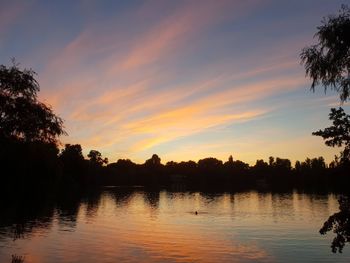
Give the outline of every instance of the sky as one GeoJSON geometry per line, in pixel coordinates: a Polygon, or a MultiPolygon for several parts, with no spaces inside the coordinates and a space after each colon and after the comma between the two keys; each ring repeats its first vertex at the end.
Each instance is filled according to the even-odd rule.
{"type": "MultiPolygon", "coordinates": [[[[64,119],[64,125],[68,135],[60,138],[62,143],[81,144],[86,155],[92,148],[98,150],[112,162],[127,158],[140,164],[156,152],[164,163],[168,161],[197,160],[207,157],[214,157],[226,161],[229,156],[253,164],[258,158],[267,160],[270,155],[299,161],[309,157],[324,156],[329,163],[341,149],[324,146],[322,138],[310,135],[314,131],[329,126],[328,114],[331,107],[340,106],[338,95],[318,87],[314,93],[310,91],[311,80],[307,78],[299,57],[302,48],[317,42],[313,37],[324,16],[335,14],[346,1],[328,0],[265,0],[245,0],[141,1],[11,1],[0,0],[0,64],[11,65],[11,58],[15,57],[21,68],[31,68],[37,72],[37,79],[40,85],[39,99],[52,107],[55,113],[64,119]]],[[[347,112],[350,107],[345,103],[344,107],[347,112]]]]}

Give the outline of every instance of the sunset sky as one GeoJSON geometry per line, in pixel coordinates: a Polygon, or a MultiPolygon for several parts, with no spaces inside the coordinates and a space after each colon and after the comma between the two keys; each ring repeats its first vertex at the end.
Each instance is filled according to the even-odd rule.
{"type": "MultiPolygon", "coordinates": [[[[225,161],[231,153],[234,157],[254,165],[256,159],[266,159],[271,156],[303,160],[307,157],[324,156],[329,163],[340,150],[324,146],[322,139],[311,135],[312,131],[329,126],[328,113],[331,107],[340,106],[338,95],[331,92],[325,94],[321,86],[315,93],[310,92],[310,80],[306,77],[299,56],[302,48],[316,42],[313,36],[323,17],[329,14],[335,14],[346,1],[329,0],[269,1],[234,0],[226,1],[169,1],[6,1],[0,0],[0,64],[10,65],[11,58],[15,57],[22,67],[33,68],[38,74],[37,78],[41,86],[40,99],[53,107],[54,111],[65,120],[65,128],[69,135],[61,138],[62,143],[78,143],[82,145],[85,154],[91,149],[97,149],[112,162],[124,157],[140,163],[156,152],[161,158],[163,163],[170,160],[196,160],[211,156],[225,161]]],[[[350,106],[343,105],[348,113],[350,106]]]]}

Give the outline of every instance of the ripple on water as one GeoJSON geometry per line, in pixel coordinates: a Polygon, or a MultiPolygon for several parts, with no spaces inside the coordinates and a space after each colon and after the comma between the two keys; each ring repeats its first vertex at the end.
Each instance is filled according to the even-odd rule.
{"type": "Polygon", "coordinates": [[[330,250],[330,237],[319,236],[318,230],[325,219],[337,209],[337,201],[335,196],[309,196],[305,194],[279,194],[248,192],[244,193],[207,195],[203,193],[183,193],[156,192],[148,193],[140,189],[124,189],[114,188],[108,189],[91,205],[86,201],[71,206],[66,210],[62,207],[54,212],[52,216],[26,222],[29,227],[23,237],[14,241],[10,234],[9,226],[0,226],[0,262],[10,262],[12,254],[25,255],[25,263],[36,262],[240,262],[282,262],[312,262],[350,262],[350,254],[347,246],[341,255],[332,254],[330,250]]]}

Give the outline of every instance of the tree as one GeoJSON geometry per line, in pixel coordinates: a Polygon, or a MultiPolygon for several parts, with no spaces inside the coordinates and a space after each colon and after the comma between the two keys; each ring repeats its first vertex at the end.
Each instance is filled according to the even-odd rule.
{"type": "Polygon", "coordinates": [[[301,169],[301,163],[298,159],[295,163],[295,171],[299,173],[300,173],[301,169]]]}
{"type": "Polygon", "coordinates": [[[228,159],[228,163],[231,164],[233,163],[233,158],[231,154],[228,159]]]}
{"type": "Polygon", "coordinates": [[[340,155],[340,162],[345,163],[350,161],[350,115],[347,115],[341,107],[338,109],[332,108],[328,118],[333,121],[333,125],[323,130],[319,130],[312,133],[313,135],[320,136],[325,140],[325,144],[332,147],[336,146],[340,147],[344,145],[344,149],[340,155]]]}
{"type": "MultiPolygon", "coordinates": [[[[303,49],[300,57],[305,67],[306,73],[312,80],[311,90],[314,90],[316,86],[320,84],[324,86],[325,92],[329,87],[339,93],[341,102],[346,102],[350,95],[350,8],[343,4],[337,16],[329,16],[323,19],[322,24],[315,35],[318,39],[318,44],[303,49]]],[[[337,109],[331,109],[330,118],[333,122],[333,126],[313,133],[313,135],[322,136],[326,141],[325,143],[330,146],[341,146],[345,144],[344,152],[341,152],[342,161],[349,161],[349,116],[345,114],[342,108],[337,109]]],[[[346,241],[349,242],[350,203],[347,196],[346,202],[342,197],[339,201],[340,205],[340,212],[335,214],[329,218],[319,233],[324,234],[332,229],[337,235],[332,244],[332,251],[337,252],[337,246],[340,253],[346,241]]]]}
{"type": "Polygon", "coordinates": [[[337,250],[341,253],[344,246],[346,242],[350,242],[350,197],[341,196],[339,200],[339,209],[340,211],[329,217],[329,219],[325,222],[323,226],[320,230],[320,233],[323,235],[332,230],[336,235],[331,244],[332,252],[336,254],[337,250]]]}
{"type": "Polygon", "coordinates": [[[274,164],[275,169],[277,169],[279,171],[283,172],[287,172],[291,170],[291,161],[289,159],[285,159],[277,157],[274,164]]]}
{"type": "Polygon", "coordinates": [[[92,162],[94,164],[99,165],[97,166],[102,166],[104,164],[108,164],[108,159],[106,158],[102,158],[102,154],[99,151],[95,150],[91,150],[87,156],[89,157],[91,163],[92,162]]]}
{"type": "Polygon", "coordinates": [[[306,73],[312,80],[311,90],[314,90],[317,85],[322,84],[326,91],[329,87],[340,94],[340,98],[342,102],[346,101],[349,98],[350,86],[350,8],[343,4],[337,16],[332,15],[327,17],[322,20],[322,26],[317,27],[318,31],[315,35],[318,39],[318,43],[314,45],[304,48],[300,56],[305,67],[306,73]]]}
{"type": "Polygon", "coordinates": [[[152,168],[159,167],[161,165],[161,161],[160,157],[156,154],[153,154],[151,158],[147,160],[146,159],[145,166],[148,167],[154,167],[152,168]]]}
{"type": "Polygon", "coordinates": [[[73,145],[70,144],[66,144],[64,149],[63,149],[59,155],[59,160],[61,161],[63,168],[63,176],[65,183],[70,184],[79,184],[85,180],[86,174],[86,167],[81,145],[77,144],[73,145]]]}
{"type": "Polygon", "coordinates": [[[14,139],[26,142],[30,142],[37,141],[51,143],[57,143],[57,137],[66,133],[63,129],[63,120],[59,117],[55,115],[50,107],[42,103],[37,100],[37,94],[40,90],[39,85],[35,78],[36,73],[30,69],[21,70],[13,60],[13,65],[9,67],[0,64],[0,137],[8,139],[14,139]]]}
{"type": "Polygon", "coordinates": [[[313,171],[320,171],[325,169],[326,168],[326,164],[324,158],[321,156],[317,158],[313,158],[311,161],[311,167],[313,171]]]}
{"type": "Polygon", "coordinates": [[[198,161],[198,168],[204,171],[207,171],[216,172],[220,170],[223,164],[222,161],[212,157],[208,157],[210,158],[205,158],[198,161]]]}

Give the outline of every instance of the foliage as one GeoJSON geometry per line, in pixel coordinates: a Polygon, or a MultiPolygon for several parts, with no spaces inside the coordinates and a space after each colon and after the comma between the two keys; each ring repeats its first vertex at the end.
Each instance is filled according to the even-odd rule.
{"type": "Polygon", "coordinates": [[[82,149],[81,145],[77,144],[73,145],[69,144],[66,144],[65,147],[60,154],[60,159],[64,162],[72,162],[73,164],[84,160],[84,155],[83,157],[82,149]]]}
{"type": "MultiPolygon", "coordinates": [[[[315,35],[318,39],[318,44],[303,49],[300,56],[306,70],[306,74],[312,79],[311,89],[314,90],[317,85],[322,84],[326,91],[329,87],[339,93],[341,102],[347,101],[350,95],[350,10],[348,6],[343,5],[337,16],[329,16],[323,19],[322,24],[315,35]]],[[[340,147],[345,145],[345,149],[341,152],[340,163],[337,159],[329,166],[333,168],[341,164],[343,170],[342,173],[348,171],[348,166],[350,158],[350,116],[345,114],[342,108],[337,109],[332,108],[329,117],[333,122],[333,126],[314,132],[313,135],[320,136],[325,140],[325,144],[332,147],[336,146],[340,147]]],[[[337,234],[332,243],[332,252],[338,251],[341,252],[346,242],[350,242],[349,235],[349,224],[350,220],[349,205],[349,197],[342,197],[339,199],[340,207],[340,212],[334,214],[326,221],[320,231],[321,235],[331,230],[337,234]]],[[[311,168],[315,171],[324,169],[323,167],[324,160],[317,160],[313,162],[311,160],[307,163],[307,167],[311,168]]],[[[297,163],[296,168],[301,172],[303,164],[297,163]]]]}
{"type": "Polygon", "coordinates": [[[343,5],[337,16],[329,16],[323,19],[321,26],[317,27],[318,31],[315,35],[318,39],[318,43],[314,45],[304,48],[300,56],[305,67],[306,73],[312,80],[311,87],[313,91],[317,85],[322,84],[326,90],[330,88],[336,91],[340,94],[341,101],[345,101],[349,98],[350,86],[350,7],[343,5]]]}
{"type": "Polygon", "coordinates": [[[340,162],[345,163],[350,161],[350,115],[347,115],[341,107],[338,109],[332,108],[328,118],[333,121],[333,125],[325,129],[314,132],[313,135],[320,136],[325,140],[325,144],[332,147],[336,146],[340,147],[344,145],[345,147],[341,154],[340,162]]]}
{"type": "Polygon", "coordinates": [[[198,161],[198,168],[201,170],[215,171],[221,167],[222,165],[222,161],[212,157],[208,157],[210,158],[205,158],[198,161]]]}
{"type": "Polygon", "coordinates": [[[35,72],[30,69],[21,70],[15,63],[10,68],[0,64],[0,136],[7,138],[14,138],[26,142],[40,141],[50,143],[57,143],[57,137],[64,134],[63,125],[63,120],[54,114],[51,108],[43,103],[37,100],[37,94],[40,90],[38,82],[35,79],[35,72]]]}
{"type": "Polygon", "coordinates": [[[152,167],[159,167],[161,164],[161,160],[157,154],[153,154],[151,158],[147,160],[146,159],[145,166],[152,167]]]}
{"type": "Polygon", "coordinates": [[[87,156],[88,158],[89,156],[90,162],[91,162],[96,165],[101,166],[104,164],[108,164],[108,159],[106,158],[102,158],[102,154],[99,151],[95,150],[91,150],[87,156]]]}
{"type": "Polygon", "coordinates": [[[323,235],[332,230],[336,235],[332,242],[331,247],[334,254],[338,251],[341,253],[346,242],[350,242],[350,197],[341,196],[339,200],[339,209],[340,211],[330,216],[328,220],[324,223],[323,227],[320,229],[320,233],[323,235]]]}

